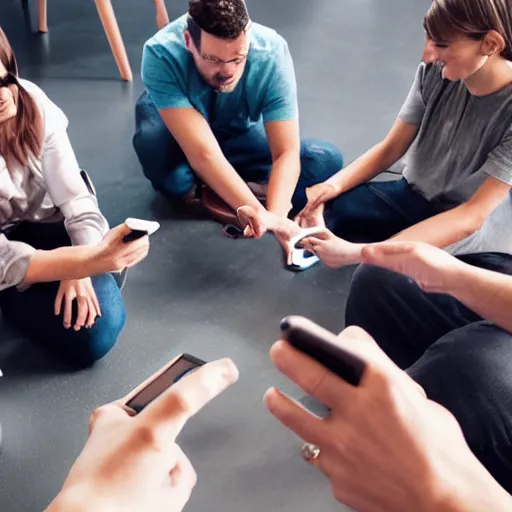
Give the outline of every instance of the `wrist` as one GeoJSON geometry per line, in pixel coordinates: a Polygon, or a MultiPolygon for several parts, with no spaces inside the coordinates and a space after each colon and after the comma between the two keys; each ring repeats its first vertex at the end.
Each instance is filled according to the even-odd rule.
{"type": "Polygon", "coordinates": [[[475,279],[475,272],[479,272],[477,268],[466,264],[459,260],[455,260],[453,266],[444,272],[444,276],[440,281],[440,289],[436,292],[452,296],[457,299],[465,295],[465,291],[475,279]]]}
{"type": "Polygon", "coordinates": [[[358,265],[362,263],[363,259],[362,254],[364,248],[369,244],[363,243],[351,243],[351,248],[349,258],[349,262],[344,265],[358,265]]]}

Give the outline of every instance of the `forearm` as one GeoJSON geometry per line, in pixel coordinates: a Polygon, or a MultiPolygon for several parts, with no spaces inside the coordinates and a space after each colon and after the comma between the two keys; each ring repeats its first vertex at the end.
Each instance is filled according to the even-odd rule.
{"type": "Polygon", "coordinates": [[[30,258],[27,271],[23,283],[28,284],[42,282],[49,282],[73,279],[80,279],[102,273],[100,259],[95,257],[96,251],[96,246],[81,246],[79,247],[63,247],[49,251],[36,251],[30,258]]]}
{"type": "Polygon", "coordinates": [[[512,276],[510,276],[461,263],[456,274],[450,276],[445,281],[446,288],[444,292],[454,297],[483,318],[494,323],[505,330],[512,333],[512,292],[512,276]]]}
{"type": "Polygon", "coordinates": [[[366,182],[372,179],[393,165],[402,155],[390,150],[383,141],[369,150],[360,157],[326,181],[333,184],[339,192],[341,194],[350,190],[361,184],[366,182]]]}
{"type": "Polygon", "coordinates": [[[275,214],[280,217],[286,217],[290,211],[292,198],[300,175],[300,155],[298,151],[289,151],[284,153],[274,162],[269,181],[267,192],[267,210],[275,214]]]}
{"type": "Polygon", "coordinates": [[[194,170],[202,180],[213,190],[232,208],[236,211],[240,206],[247,205],[252,206],[258,210],[263,208],[261,204],[240,176],[226,158],[222,154],[217,156],[209,156],[199,159],[198,163],[193,165],[194,170]]]}
{"type": "Polygon", "coordinates": [[[393,237],[392,241],[411,242],[424,242],[437,247],[444,248],[465,238],[478,230],[481,224],[479,220],[475,218],[475,214],[463,205],[461,206],[444,212],[427,219],[406,229],[393,237]]]}

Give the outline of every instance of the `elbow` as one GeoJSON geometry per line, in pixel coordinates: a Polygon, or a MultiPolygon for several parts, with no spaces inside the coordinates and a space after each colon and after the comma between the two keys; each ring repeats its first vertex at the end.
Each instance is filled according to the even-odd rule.
{"type": "Polygon", "coordinates": [[[462,221],[460,227],[460,238],[463,239],[470,236],[481,229],[486,221],[487,215],[481,212],[473,210],[469,211],[463,209],[461,217],[462,221]]]}
{"type": "Polygon", "coordinates": [[[194,152],[191,155],[187,156],[188,161],[192,169],[196,172],[200,174],[215,165],[215,162],[219,162],[219,156],[223,156],[222,151],[218,150],[207,148],[202,148],[194,152]]]}

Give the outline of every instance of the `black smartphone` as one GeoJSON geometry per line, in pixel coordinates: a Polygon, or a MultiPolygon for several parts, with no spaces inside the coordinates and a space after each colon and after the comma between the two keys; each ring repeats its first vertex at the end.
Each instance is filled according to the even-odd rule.
{"type": "Polygon", "coordinates": [[[123,242],[128,243],[136,240],[143,237],[144,236],[148,235],[148,231],[137,230],[133,230],[128,234],[123,237],[123,242]]]}
{"type": "Polygon", "coordinates": [[[206,362],[189,354],[181,354],[172,360],[142,383],[125,397],[122,401],[127,408],[136,413],[140,412],[150,403],[170,387],[184,377],[206,363],[206,362]]]}
{"type": "Polygon", "coordinates": [[[305,317],[292,315],[284,318],[281,322],[280,326],[283,338],[294,347],[315,360],[353,386],[358,386],[363,376],[366,367],[366,363],[362,359],[339,346],[336,335],[318,325],[305,317]]]}

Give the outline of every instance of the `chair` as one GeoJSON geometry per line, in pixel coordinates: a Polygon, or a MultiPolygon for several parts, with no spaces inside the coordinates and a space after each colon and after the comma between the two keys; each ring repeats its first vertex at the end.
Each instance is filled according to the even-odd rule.
{"type": "MultiPolygon", "coordinates": [[[[111,48],[122,79],[128,81],[132,81],[133,77],[125,47],[115,15],[111,0],[94,0],[98,11],[99,16],[111,48]]],[[[156,12],[156,23],[158,28],[161,29],[169,23],[169,16],[165,4],[165,0],[153,0],[156,12]]],[[[48,32],[47,21],[47,0],[38,0],[38,30],[41,32],[48,32]]]]}

